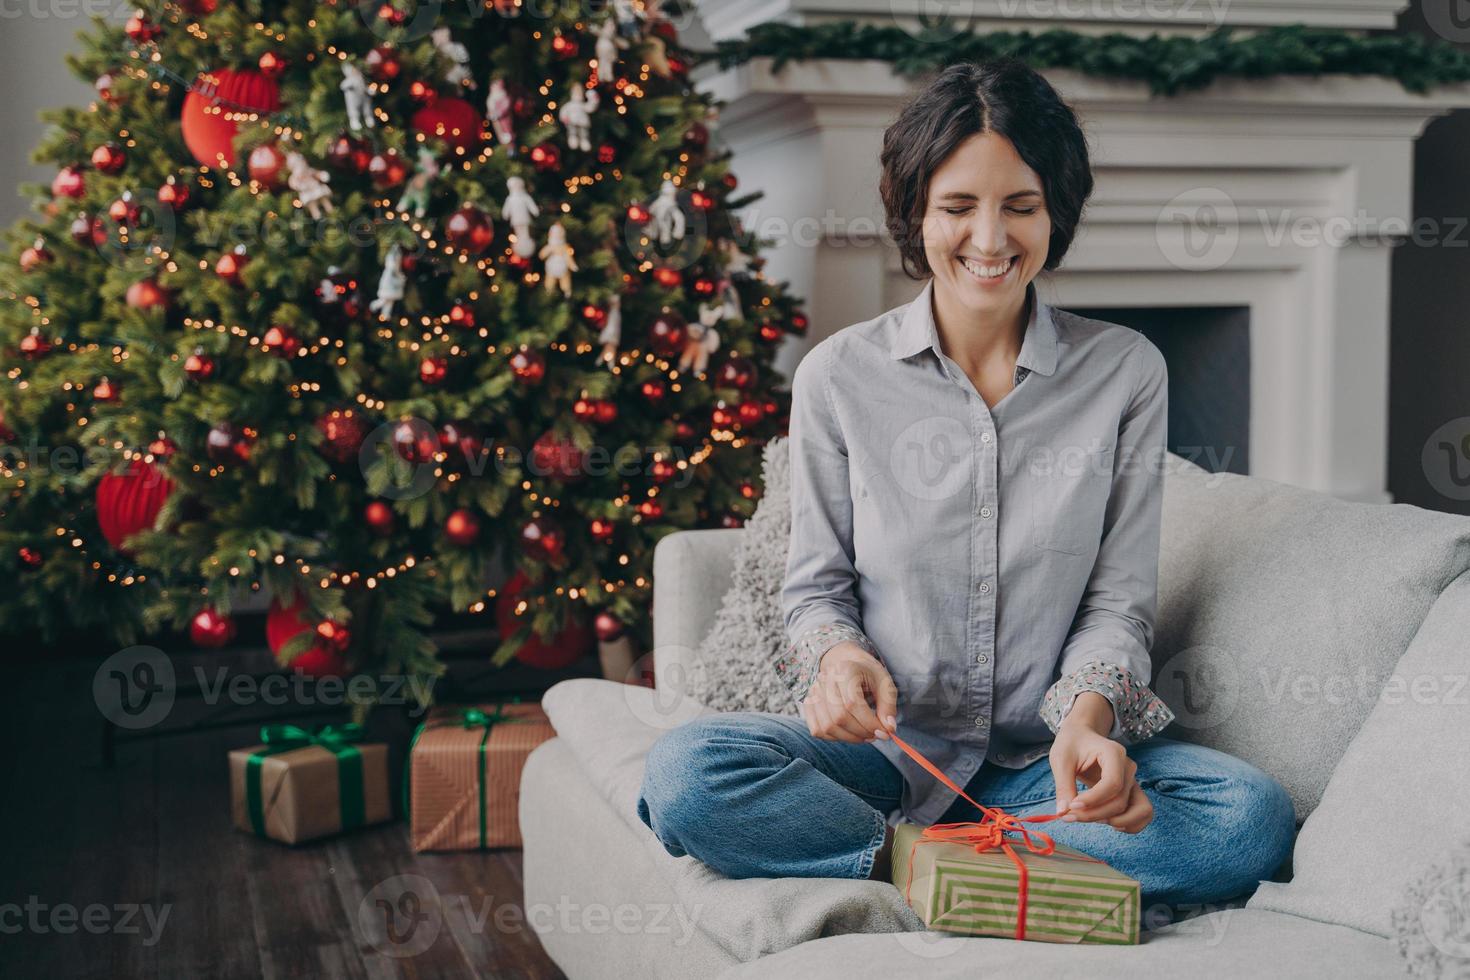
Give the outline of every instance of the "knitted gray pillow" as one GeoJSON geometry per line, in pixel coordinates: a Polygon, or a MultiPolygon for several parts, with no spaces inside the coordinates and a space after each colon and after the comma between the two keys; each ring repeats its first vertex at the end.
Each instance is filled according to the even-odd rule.
{"type": "Polygon", "coordinates": [[[773,437],[763,451],[764,492],[753,516],[746,522],[735,554],[731,588],[723,598],[712,628],[701,643],[689,672],[688,692],[694,699],[720,711],[766,711],[795,716],[800,714],[773,663],[787,645],[781,597],[789,549],[790,519],[789,447],[787,437],[773,437]]]}

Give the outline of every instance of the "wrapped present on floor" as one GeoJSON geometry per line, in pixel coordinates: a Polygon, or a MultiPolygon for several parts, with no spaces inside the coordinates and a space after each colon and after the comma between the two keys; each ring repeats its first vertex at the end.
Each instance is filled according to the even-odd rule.
{"type": "Polygon", "coordinates": [[[539,703],[514,702],[480,707],[437,707],[414,735],[405,775],[411,840],[414,851],[435,851],[517,847],[522,845],[518,816],[520,780],[525,761],[533,749],[556,734],[539,703]]]}
{"type": "Polygon", "coordinates": [[[392,819],[386,745],[362,742],[363,732],[358,725],[327,726],[311,731],[292,725],[269,725],[261,728],[262,745],[232,751],[229,755],[233,821],[238,829],[291,844],[307,841],[392,819]]]}
{"type": "Polygon", "coordinates": [[[893,741],[923,767],[982,813],[981,821],[937,824],[926,827],[907,823],[896,826],[891,855],[893,882],[930,930],[1057,943],[1138,944],[1141,900],[1140,883],[1078,850],[1054,842],[1050,836],[1026,825],[1058,819],[1057,813],[1018,817],[979,803],[903,740],[892,734],[893,741]]]}

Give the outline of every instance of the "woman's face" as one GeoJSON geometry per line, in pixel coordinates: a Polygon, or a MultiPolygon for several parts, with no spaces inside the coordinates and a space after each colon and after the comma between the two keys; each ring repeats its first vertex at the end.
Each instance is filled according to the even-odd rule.
{"type": "Polygon", "coordinates": [[[1023,304],[1027,285],[1041,270],[1047,257],[1051,226],[1039,177],[1018,155],[1012,143],[1001,135],[989,132],[972,136],[953,151],[931,177],[923,227],[925,251],[937,291],[944,293],[950,302],[978,314],[997,315],[1016,310],[1023,304]]]}

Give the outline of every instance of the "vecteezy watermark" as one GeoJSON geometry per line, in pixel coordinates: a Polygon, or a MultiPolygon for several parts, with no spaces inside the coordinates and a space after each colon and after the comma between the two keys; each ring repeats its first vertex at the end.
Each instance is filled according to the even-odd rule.
{"type": "Polygon", "coordinates": [[[893,22],[918,40],[936,44],[951,41],[959,35],[974,32],[983,20],[1032,21],[1083,20],[1098,22],[1162,22],[1214,26],[1224,23],[1231,0],[889,0],[888,8],[893,22]]]}
{"type": "Polygon", "coordinates": [[[634,904],[576,903],[564,896],[554,904],[540,903],[524,904],[520,899],[498,901],[494,895],[442,894],[426,876],[407,874],[391,877],[369,890],[358,907],[357,924],[359,940],[391,958],[412,958],[430,949],[452,916],[456,933],[482,935],[492,931],[503,935],[523,932],[528,927],[540,936],[555,932],[603,935],[613,932],[626,935],[673,935],[672,943],[677,949],[689,944],[701,907],[690,912],[681,904],[656,903],[634,904]]]}
{"type": "Polygon", "coordinates": [[[1421,453],[1421,463],[1426,479],[1434,490],[1450,500],[1470,500],[1470,415],[1450,420],[1437,428],[1426,440],[1421,453]]]}
{"type": "MultiPolygon", "coordinates": [[[[298,672],[272,673],[261,676],[231,672],[226,666],[207,667],[195,664],[190,672],[196,697],[204,705],[321,707],[325,708],[369,705],[406,706],[410,715],[422,714],[430,702],[437,678],[394,674],[314,678],[298,672]]],[[[138,645],[116,652],[100,665],[93,678],[93,699],[103,717],[121,729],[136,730],[157,726],[167,719],[179,695],[178,673],[171,659],[155,646],[138,645]]]]}
{"type": "Polygon", "coordinates": [[[1443,39],[1456,43],[1470,42],[1470,8],[1461,0],[1424,0],[1421,6],[1423,16],[1428,27],[1443,39]]]}
{"type": "Polygon", "coordinates": [[[45,903],[36,895],[30,895],[24,903],[14,902],[0,904],[0,935],[14,935],[25,933],[40,935],[72,935],[80,931],[96,935],[142,936],[141,945],[151,947],[158,943],[172,909],[171,902],[156,906],[146,903],[88,904],[82,907],[71,903],[45,903]]]}

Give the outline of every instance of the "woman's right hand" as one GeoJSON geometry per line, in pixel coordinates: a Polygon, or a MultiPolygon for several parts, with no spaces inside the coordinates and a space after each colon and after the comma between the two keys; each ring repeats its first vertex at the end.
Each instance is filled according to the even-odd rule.
{"type": "Polygon", "coordinates": [[[889,673],[879,660],[857,643],[844,641],[829,648],[820,659],[818,676],[802,705],[802,713],[811,734],[817,738],[856,743],[888,738],[888,732],[896,727],[897,688],[889,673]],[[871,694],[874,706],[868,703],[871,694]]]}

